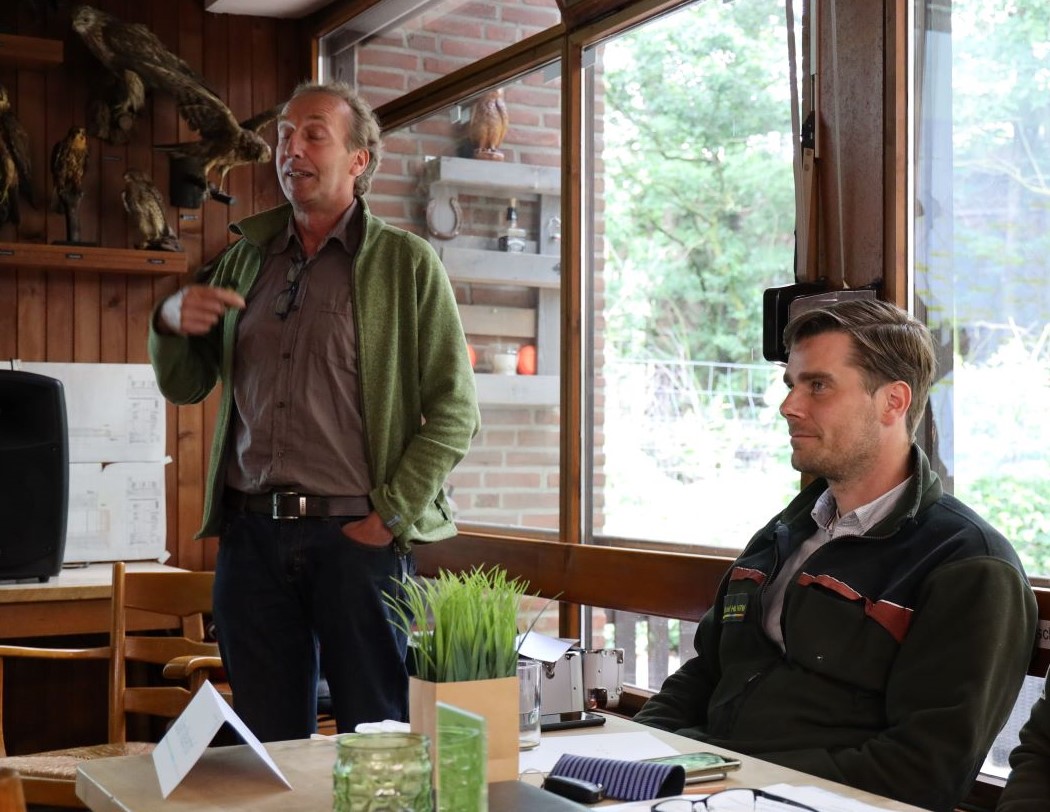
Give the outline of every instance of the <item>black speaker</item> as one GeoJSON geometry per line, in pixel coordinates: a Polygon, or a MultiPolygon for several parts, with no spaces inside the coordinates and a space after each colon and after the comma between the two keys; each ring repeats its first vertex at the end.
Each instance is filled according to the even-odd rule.
{"type": "Polygon", "coordinates": [[[0,579],[37,579],[42,582],[59,573],[63,561],[67,524],[69,469],[67,420],[62,382],[49,377],[22,371],[0,370],[0,521],[0,579]]]}

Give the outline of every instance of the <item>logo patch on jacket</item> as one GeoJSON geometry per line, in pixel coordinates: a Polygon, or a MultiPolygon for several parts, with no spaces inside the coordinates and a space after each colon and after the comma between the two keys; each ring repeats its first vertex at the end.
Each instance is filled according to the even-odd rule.
{"type": "Polygon", "coordinates": [[[745,616],[749,598],[749,594],[745,593],[740,593],[736,594],[728,594],[724,597],[722,622],[739,622],[743,620],[745,616]]]}

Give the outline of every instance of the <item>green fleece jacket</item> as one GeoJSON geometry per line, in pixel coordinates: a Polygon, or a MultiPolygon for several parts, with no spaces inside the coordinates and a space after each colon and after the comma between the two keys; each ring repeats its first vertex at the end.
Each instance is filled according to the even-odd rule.
{"type": "MultiPolygon", "coordinates": [[[[455,528],[442,486],[448,474],[463,457],[480,425],[473,373],[451,284],[437,255],[425,240],[389,225],[371,214],[361,198],[364,220],[363,237],[357,256],[347,271],[351,279],[362,415],[373,491],[368,496],[403,550],[412,542],[431,542],[454,535],[455,528]]],[[[223,384],[207,479],[204,520],[197,537],[217,535],[221,524],[225,465],[233,410],[232,377],[239,310],[230,310],[206,337],[163,336],[151,326],[148,348],[160,389],[175,404],[201,402],[219,381],[223,384]]],[[[287,204],[246,218],[230,228],[241,237],[210,268],[210,284],[233,288],[245,298],[258,276],[269,242],[287,226],[292,210],[287,204]]]]}
{"type": "Polygon", "coordinates": [[[757,533],[723,578],[712,609],[702,618],[694,641],[698,656],[684,664],[634,718],[638,721],[939,812],[951,810],[967,791],[985,755],[1013,706],[1032,652],[1037,616],[1036,601],[1016,554],[1003,537],[965,505],[945,493],[920,448],[912,446],[912,480],[892,513],[863,536],[839,536],[810,555],[786,590],[781,621],[785,652],[767,636],[762,624],[765,590],[789,555],[817,529],[809,512],[828,483],[817,479],[757,533]]]}

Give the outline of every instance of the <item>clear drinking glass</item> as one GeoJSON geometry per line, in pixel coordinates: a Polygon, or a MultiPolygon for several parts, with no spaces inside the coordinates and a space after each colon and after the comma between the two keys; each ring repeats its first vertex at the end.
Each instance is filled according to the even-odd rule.
{"type": "Polygon", "coordinates": [[[541,672],[541,663],[537,660],[520,659],[517,666],[517,674],[519,681],[519,749],[526,750],[538,746],[540,742],[541,672]]]}
{"type": "Polygon", "coordinates": [[[427,736],[411,733],[369,733],[365,734],[346,734],[338,739],[336,760],[333,769],[333,812],[433,812],[431,763],[427,736]]]}

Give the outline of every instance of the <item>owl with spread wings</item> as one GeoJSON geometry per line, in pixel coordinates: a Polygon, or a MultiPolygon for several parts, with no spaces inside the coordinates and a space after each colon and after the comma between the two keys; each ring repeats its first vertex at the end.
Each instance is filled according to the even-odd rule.
{"type": "Polygon", "coordinates": [[[179,157],[190,157],[199,160],[201,188],[210,188],[209,178],[212,172],[219,173],[219,190],[230,168],[244,163],[267,162],[272,158],[271,147],[257,132],[277,115],[278,107],[243,123],[238,122],[229,109],[205,84],[202,78],[181,59],[170,52],[153,32],[141,24],[126,22],[88,5],[81,5],[73,13],[73,27],[100,62],[119,78],[124,79],[126,71],[136,74],[146,88],[174,96],[179,114],[200,137],[197,141],[156,147],[179,157]]]}
{"type": "Polygon", "coordinates": [[[139,247],[143,249],[152,250],[181,251],[182,247],[167,221],[164,201],[159,191],[146,173],[136,169],[128,169],[123,176],[125,187],[121,195],[124,208],[133,218],[136,227],[145,240],[139,247]]]}

